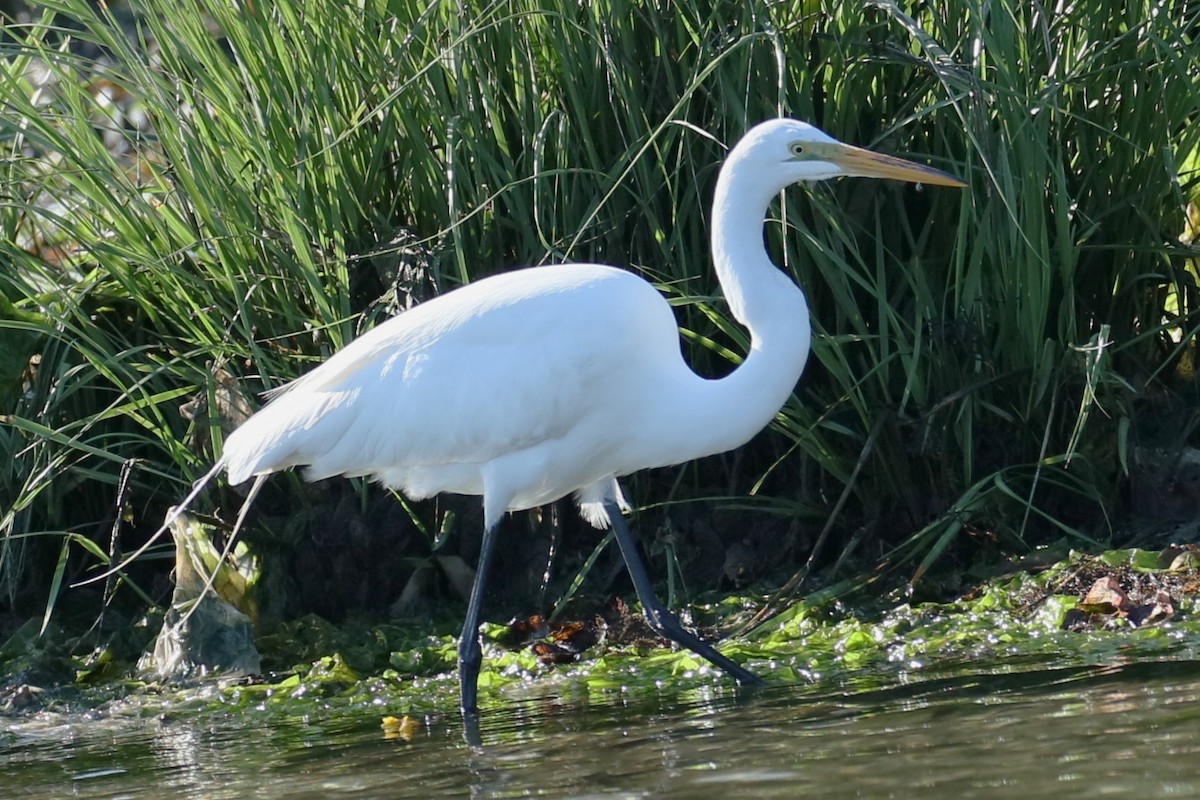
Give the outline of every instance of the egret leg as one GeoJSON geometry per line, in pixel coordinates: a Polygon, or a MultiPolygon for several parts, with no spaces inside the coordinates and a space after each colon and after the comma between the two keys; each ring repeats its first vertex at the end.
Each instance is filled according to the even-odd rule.
{"type": "Polygon", "coordinates": [[[631,532],[615,502],[609,501],[604,503],[615,535],[648,623],[655,632],[685,647],[706,659],[734,678],[742,685],[756,685],[764,682],[761,678],[731,660],[683,627],[676,616],[663,606],[654,593],[653,585],[640,558],[631,532]]]}
{"type": "Polygon", "coordinates": [[[461,710],[465,718],[477,716],[477,683],[482,661],[481,635],[479,631],[482,601],[498,528],[498,521],[485,529],[471,594],[458,649],[460,678],[461,710]]]}

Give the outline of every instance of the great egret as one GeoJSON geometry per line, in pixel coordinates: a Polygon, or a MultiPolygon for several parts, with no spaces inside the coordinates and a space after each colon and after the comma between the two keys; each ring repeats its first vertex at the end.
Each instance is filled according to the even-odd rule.
{"type": "Polygon", "coordinates": [[[713,201],[712,259],[732,315],[751,332],[751,348],[743,363],[727,377],[710,381],[694,374],[682,357],[676,320],[667,302],[649,283],[623,269],[593,264],[569,264],[523,269],[480,280],[436,298],[379,325],[288,386],[228,437],[214,472],[225,466],[231,485],[294,466],[306,466],[310,481],[338,475],[368,476],[415,499],[446,492],[483,496],[485,531],[459,650],[462,711],[474,715],[482,654],[479,631],[481,602],[500,522],[505,512],[532,508],[574,493],[583,517],[597,528],[612,527],[649,623],[658,632],[704,657],[743,684],[761,680],[686,630],[657,599],[620,510],[626,507],[617,478],[642,469],[676,464],[738,447],[767,425],[796,386],[810,349],[810,317],[802,291],[771,263],[763,245],[763,223],[770,200],[790,184],[848,175],[956,186],[966,184],[938,170],[842,144],[809,124],[776,118],[753,127],[730,152],[720,172],[713,201]]]}

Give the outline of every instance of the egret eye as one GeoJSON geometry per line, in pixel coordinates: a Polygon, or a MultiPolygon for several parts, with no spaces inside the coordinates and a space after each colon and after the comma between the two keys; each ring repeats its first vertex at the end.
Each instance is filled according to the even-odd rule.
{"type": "Polygon", "coordinates": [[[805,151],[803,144],[796,142],[798,143],[793,143],[790,147],[790,151],[793,156],[799,157],[804,155],[805,151]]]}

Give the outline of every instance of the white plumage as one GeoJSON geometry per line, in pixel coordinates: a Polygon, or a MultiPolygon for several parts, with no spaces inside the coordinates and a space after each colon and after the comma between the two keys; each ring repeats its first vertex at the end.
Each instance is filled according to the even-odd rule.
{"type": "MultiPolygon", "coordinates": [[[[486,523],[491,524],[506,510],[528,509],[578,491],[588,519],[603,527],[608,523],[599,501],[615,498],[615,478],[643,468],[677,463],[738,446],[764,426],[788,396],[808,350],[808,322],[803,303],[780,321],[792,329],[781,336],[791,359],[773,387],[752,382],[745,393],[695,375],[683,360],[675,318],[666,300],[646,282],[623,270],[597,265],[561,265],[510,272],[471,284],[406,312],[368,332],[292,385],[227,439],[224,454],[232,484],[254,475],[304,465],[310,478],[368,475],[417,499],[443,492],[483,495],[488,503],[486,523]]],[[[796,297],[798,289],[788,280],[781,288],[796,297]]]]}

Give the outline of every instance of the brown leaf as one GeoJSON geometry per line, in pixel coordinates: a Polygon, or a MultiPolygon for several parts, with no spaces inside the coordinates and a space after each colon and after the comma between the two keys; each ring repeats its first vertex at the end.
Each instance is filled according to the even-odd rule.
{"type": "Polygon", "coordinates": [[[543,664],[556,664],[576,661],[581,653],[595,646],[606,638],[607,627],[603,619],[597,616],[589,620],[547,624],[542,616],[534,614],[523,620],[516,620],[509,624],[509,635],[518,645],[527,641],[536,640],[529,646],[543,664]]]}
{"type": "Polygon", "coordinates": [[[579,655],[555,643],[540,641],[534,643],[531,648],[541,663],[548,665],[554,664],[571,663],[578,660],[579,655]]]}
{"type": "Polygon", "coordinates": [[[580,653],[595,646],[606,638],[607,626],[601,617],[597,616],[588,621],[577,621],[554,626],[551,635],[554,642],[558,645],[574,653],[580,653]]]}
{"type": "Polygon", "coordinates": [[[534,614],[524,619],[515,619],[509,623],[509,632],[512,639],[516,644],[523,644],[531,640],[545,637],[549,632],[548,628],[544,619],[540,614],[534,614]]]}
{"type": "Polygon", "coordinates": [[[1081,603],[1081,608],[1088,611],[1093,611],[1101,613],[1111,613],[1126,610],[1131,606],[1127,595],[1120,587],[1119,583],[1112,575],[1096,580],[1081,603]]]}

